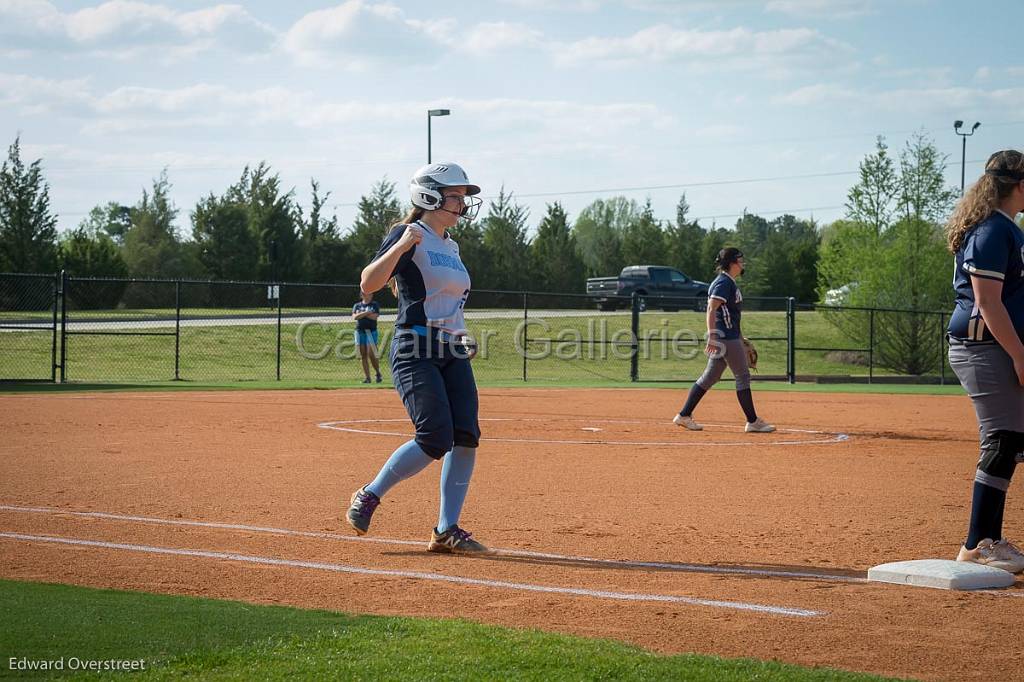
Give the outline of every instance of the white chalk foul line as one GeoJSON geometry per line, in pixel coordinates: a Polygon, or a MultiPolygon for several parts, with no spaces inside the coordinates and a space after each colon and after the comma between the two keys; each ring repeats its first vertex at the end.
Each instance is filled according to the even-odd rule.
{"type": "MultiPolygon", "coordinates": [[[[749,568],[743,567],[724,567],[666,562],[653,562],[607,559],[509,549],[493,549],[495,554],[503,556],[546,559],[627,569],[640,568],[651,568],[674,572],[738,575],[771,578],[790,578],[819,581],[861,583],[868,582],[866,578],[812,572],[749,568]]],[[[176,526],[196,527],[332,540],[422,547],[426,542],[396,539],[346,535],[324,532],[308,531],[218,522],[125,515],[103,512],[84,512],[42,507],[29,507],[0,504],[0,511],[61,515],[129,522],[176,526]]]]}
{"type": "Polygon", "coordinates": [[[812,617],[823,616],[824,612],[792,607],[785,607],[739,602],[704,599],[675,595],[649,594],[595,590],[480,579],[426,572],[374,569],[332,563],[301,561],[214,551],[115,543],[72,538],[19,534],[0,531],[0,538],[31,542],[47,543],[110,549],[141,553],[215,559],[262,565],[278,566],[363,575],[398,577],[438,582],[545,593],[562,594],[626,601],[647,602],[665,602],[797,617],[812,617]]]}
{"type": "MultiPolygon", "coordinates": [[[[800,429],[780,428],[776,432],[798,433],[829,436],[824,439],[769,441],[760,436],[746,441],[720,442],[692,441],[625,441],[592,439],[582,440],[568,439],[560,440],[529,438],[508,438],[486,437],[479,438],[483,442],[532,443],[543,444],[663,446],[676,447],[740,446],[788,446],[837,443],[849,440],[849,434],[800,429]]],[[[407,423],[409,419],[361,419],[329,421],[317,424],[318,428],[360,434],[409,438],[413,435],[403,432],[385,431],[347,426],[352,425],[387,423],[407,423]]],[[[480,418],[482,422],[523,421],[551,422],[556,421],[584,421],[588,423],[635,423],[652,425],[651,421],[581,418],[561,419],[511,418],[480,418]]],[[[706,424],[710,426],[741,430],[743,429],[732,425],[706,424]]]]}

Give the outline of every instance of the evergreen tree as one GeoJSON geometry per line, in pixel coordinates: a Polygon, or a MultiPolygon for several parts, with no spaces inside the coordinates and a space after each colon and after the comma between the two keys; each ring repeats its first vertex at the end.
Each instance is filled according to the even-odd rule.
{"type": "Polygon", "coordinates": [[[893,203],[900,193],[899,180],[895,167],[883,137],[879,136],[876,140],[876,148],[874,153],[866,157],[859,165],[860,179],[849,191],[846,211],[849,219],[870,226],[878,236],[891,224],[895,209],[893,203]]]}
{"type": "Polygon", "coordinates": [[[461,259],[470,274],[474,289],[481,289],[495,286],[496,279],[491,273],[491,255],[484,243],[483,231],[479,221],[472,221],[460,220],[452,231],[452,237],[458,245],[461,259]]]}
{"type": "Polygon", "coordinates": [[[59,256],[62,268],[70,275],[80,277],[99,277],[124,278],[128,276],[128,269],[118,247],[110,236],[104,232],[90,230],[84,222],[77,228],[65,234],[59,242],[59,256]]]}
{"type": "Polygon", "coordinates": [[[670,263],[692,278],[700,280],[705,269],[702,259],[702,245],[706,231],[695,221],[691,222],[688,218],[690,208],[684,192],[677,205],[676,222],[668,225],[665,231],[666,252],[670,263]]]}
{"type": "Polygon", "coordinates": [[[488,253],[490,262],[483,287],[506,290],[518,290],[528,288],[530,280],[528,249],[526,235],[528,210],[515,203],[513,196],[502,187],[496,200],[490,202],[487,215],[482,222],[482,243],[488,253]]]}
{"type": "Polygon", "coordinates": [[[249,212],[244,205],[233,202],[226,198],[219,198],[211,194],[199,201],[192,213],[193,237],[201,261],[210,277],[217,280],[251,281],[258,278],[259,245],[249,225],[249,212]]]}
{"type": "Polygon", "coordinates": [[[626,265],[669,265],[664,233],[660,222],[654,217],[649,198],[643,208],[625,227],[622,238],[622,257],[626,265]]]}
{"type": "Polygon", "coordinates": [[[245,167],[239,181],[228,190],[224,198],[232,203],[244,205],[249,215],[248,221],[250,232],[259,244],[259,277],[265,280],[294,281],[302,279],[305,258],[299,238],[300,215],[294,200],[294,191],[282,192],[279,176],[271,173],[270,167],[264,162],[260,162],[255,168],[245,167]]]}
{"type": "Polygon", "coordinates": [[[79,290],[82,295],[76,295],[74,304],[78,307],[105,310],[115,309],[121,301],[127,285],[128,268],[121,254],[120,249],[106,232],[93,230],[87,227],[87,219],[75,229],[65,234],[58,245],[61,267],[68,275],[79,277],[118,278],[110,281],[94,281],[79,290]]]}
{"type": "Polygon", "coordinates": [[[197,276],[202,273],[202,267],[180,241],[175,222],[178,212],[170,198],[170,185],[165,169],[153,183],[151,192],[144,190],[142,198],[130,211],[132,226],[125,235],[122,253],[131,277],[138,278],[176,278],[197,276]]]}
{"type": "Polygon", "coordinates": [[[747,273],[744,279],[743,292],[749,296],[794,296],[798,301],[809,302],[814,301],[817,281],[818,237],[816,226],[812,222],[799,220],[791,215],[785,215],[768,222],[756,216],[745,216],[747,223],[763,239],[759,243],[748,245],[741,244],[747,263],[747,273]]]}
{"type": "Polygon", "coordinates": [[[578,254],[575,239],[570,229],[566,212],[559,202],[547,205],[547,212],[538,227],[536,236],[530,244],[529,249],[534,279],[531,288],[547,292],[556,292],[581,293],[585,291],[584,265],[578,254]]]}
{"type": "Polygon", "coordinates": [[[696,279],[710,283],[717,275],[715,261],[720,250],[729,245],[734,245],[736,237],[732,231],[712,225],[711,229],[705,233],[701,247],[701,268],[699,273],[687,273],[696,279]]]}
{"type": "Polygon", "coordinates": [[[331,193],[321,195],[319,185],[314,178],[311,182],[311,208],[308,220],[303,222],[302,237],[306,259],[305,270],[307,280],[316,283],[351,283],[359,280],[358,264],[354,263],[349,244],[340,237],[337,215],[325,218],[324,209],[331,193]]]}
{"type": "Polygon", "coordinates": [[[345,236],[345,240],[360,270],[373,258],[390,229],[402,219],[402,207],[397,194],[395,184],[384,178],[372,186],[370,193],[361,197],[359,201],[357,216],[349,233],[345,236]]]}
{"type": "Polygon", "coordinates": [[[0,271],[35,273],[53,272],[57,264],[56,231],[57,217],[51,213],[48,192],[49,188],[42,175],[41,160],[36,160],[26,168],[20,155],[20,137],[16,137],[8,151],[8,156],[0,168],[0,271]]]}

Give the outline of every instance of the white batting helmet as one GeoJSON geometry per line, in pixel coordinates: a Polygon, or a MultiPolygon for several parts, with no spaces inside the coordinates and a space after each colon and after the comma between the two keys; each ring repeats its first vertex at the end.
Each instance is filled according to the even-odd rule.
{"type": "Polygon", "coordinates": [[[422,167],[415,172],[412,178],[410,186],[411,202],[415,206],[429,210],[437,209],[442,203],[441,189],[448,187],[455,187],[462,186],[466,187],[468,196],[479,194],[481,190],[479,186],[470,183],[464,169],[456,163],[433,163],[422,167]]]}

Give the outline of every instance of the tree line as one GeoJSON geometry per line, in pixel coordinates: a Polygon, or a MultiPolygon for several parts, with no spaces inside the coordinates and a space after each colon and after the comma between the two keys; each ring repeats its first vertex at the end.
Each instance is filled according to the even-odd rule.
{"type": "MultiPolygon", "coordinates": [[[[583,293],[586,277],[615,275],[627,265],[650,264],[674,266],[695,279],[709,281],[714,277],[714,256],[726,245],[744,250],[748,273],[742,285],[745,296],[793,296],[802,302],[818,301],[832,288],[847,286],[850,304],[940,308],[951,302],[941,228],[956,195],[942,184],[945,160],[923,134],[913,136],[897,160],[891,156],[882,138],[862,163],[859,180],[849,191],[845,218],[824,226],[788,214],[770,219],[746,212],[730,227],[698,223],[683,193],[670,220],[656,218],[650,204],[619,196],[597,199],[572,218],[558,201],[549,204],[531,232],[529,211],[503,186],[480,220],[461,224],[453,231],[477,288],[583,293]]],[[[344,228],[328,207],[331,194],[311,179],[306,209],[294,188],[283,188],[279,175],[265,162],[244,168],[235,184],[202,197],[185,215],[171,200],[172,184],[164,170],[130,207],[112,201],[95,206],[75,229],[58,234],[40,158],[28,164],[21,159],[20,139],[15,139],[0,170],[0,272],[52,272],[61,269],[77,276],[354,283],[391,226],[400,221],[408,207],[393,182],[381,178],[359,201],[355,220],[344,228]]]]}

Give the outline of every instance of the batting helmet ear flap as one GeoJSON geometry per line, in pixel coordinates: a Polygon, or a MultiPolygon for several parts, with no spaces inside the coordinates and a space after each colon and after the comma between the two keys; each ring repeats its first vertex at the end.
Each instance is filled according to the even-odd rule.
{"type": "Polygon", "coordinates": [[[410,189],[411,201],[414,206],[428,210],[435,210],[441,205],[443,198],[440,192],[414,183],[410,185],[410,189]]]}

